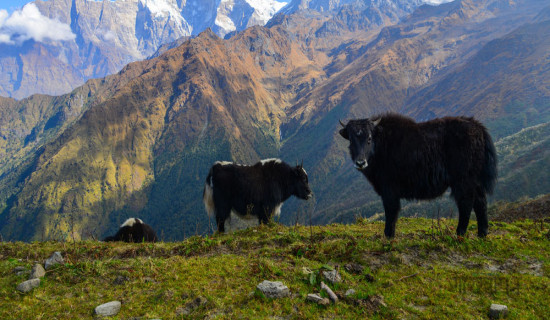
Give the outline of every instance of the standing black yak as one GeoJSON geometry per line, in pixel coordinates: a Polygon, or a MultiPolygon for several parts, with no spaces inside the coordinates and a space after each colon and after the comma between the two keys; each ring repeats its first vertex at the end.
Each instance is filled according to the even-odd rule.
{"type": "Polygon", "coordinates": [[[304,200],[311,198],[311,191],[309,187],[307,174],[301,165],[293,167],[277,159],[265,159],[251,166],[234,164],[230,162],[217,162],[212,166],[206,179],[203,194],[203,199],[208,216],[215,218],[219,232],[225,232],[225,221],[229,218],[232,212],[243,218],[257,217],[259,223],[266,223],[274,215],[279,215],[283,202],[293,195],[304,200]]]}
{"type": "Polygon", "coordinates": [[[350,142],[349,148],[351,156],[356,168],[364,174],[382,200],[386,219],[384,234],[388,237],[393,237],[400,207],[400,199],[433,199],[443,194],[449,186],[459,211],[457,234],[462,236],[466,232],[472,208],[474,209],[478,223],[478,236],[483,237],[487,235],[488,229],[486,194],[492,193],[497,175],[497,163],[496,152],[491,138],[485,127],[473,118],[463,117],[448,117],[417,123],[410,118],[396,114],[389,114],[369,119],[351,120],[345,125],[340,122],[343,127],[338,133],[350,142]]]}
{"type": "Polygon", "coordinates": [[[154,242],[158,241],[157,235],[153,229],[148,225],[144,223],[141,219],[135,218],[129,218],[121,225],[118,231],[114,236],[109,236],[102,240],[107,242],[112,241],[135,242],[137,243],[142,242],[154,242]]]}

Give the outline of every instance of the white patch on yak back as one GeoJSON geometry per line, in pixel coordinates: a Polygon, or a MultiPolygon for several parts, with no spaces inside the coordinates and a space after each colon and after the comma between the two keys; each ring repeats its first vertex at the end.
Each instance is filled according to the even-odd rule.
{"type": "Polygon", "coordinates": [[[138,218],[129,218],[119,227],[122,228],[127,226],[128,227],[132,227],[134,224],[139,223],[143,224],[143,221],[138,218]]]}
{"type": "Polygon", "coordinates": [[[224,166],[228,165],[232,165],[233,163],[234,162],[224,161],[216,161],[214,164],[214,165],[218,164],[224,166]]]}
{"type": "Polygon", "coordinates": [[[271,162],[276,163],[278,163],[276,164],[283,162],[280,159],[276,158],[268,158],[270,159],[265,159],[260,161],[262,165],[264,165],[271,162]]]}

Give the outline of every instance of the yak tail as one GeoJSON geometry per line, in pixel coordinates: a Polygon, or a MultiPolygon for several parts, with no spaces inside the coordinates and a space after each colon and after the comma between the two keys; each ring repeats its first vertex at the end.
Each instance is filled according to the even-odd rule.
{"type": "Polygon", "coordinates": [[[213,196],[213,184],[212,169],[211,169],[206,179],[206,180],[203,192],[203,200],[207,213],[210,218],[214,218],[215,214],[215,208],[213,196]]]}
{"type": "Polygon", "coordinates": [[[485,154],[484,161],[481,173],[482,183],[484,190],[487,194],[492,194],[495,186],[498,174],[497,163],[497,157],[496,150],[491,137],[486,128],[483,128],[484,141],[485,143],[484,152],[485,154]]]}

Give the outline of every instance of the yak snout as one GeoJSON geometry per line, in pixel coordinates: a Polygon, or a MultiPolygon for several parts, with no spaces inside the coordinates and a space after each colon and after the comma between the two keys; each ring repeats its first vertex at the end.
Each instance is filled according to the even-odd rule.
{"type": "Polygon", "coordinates": [[[364,159],[357,159],[355,162],[355,168],[359,170],[361,170],[367,167],[367,161],[364,159]]]}

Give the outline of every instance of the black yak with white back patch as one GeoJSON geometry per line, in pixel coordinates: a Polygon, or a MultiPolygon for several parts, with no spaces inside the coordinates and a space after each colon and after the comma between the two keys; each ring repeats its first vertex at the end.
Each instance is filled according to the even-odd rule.
{"type": "Polygon", "coordinates": [[[487,235],[488,225],[486,195],[493,192],[497,176],[497,160],[495,148],[487,129],[477,120],[467,117],[448,117],[417,123],[410,118],[396,114],[388,114],[370,119],[350,120],[338,133],[350,142],[349,148],[351,156],[356,168],[364,174],[382,200],[386,219],[384,234],[388,237],[393,237],[400,207],[400,199],[433,199],[441,195],[450,187],[459,212],[457,234],[461,236],[466,232],[472,208],[475,212],[478,223],[478,234],[481,238],[487,235]]]}
{"type": "Polygon", "coordinates": [[[113,236],[108,236],[103,240],[107,242],[112,241],[135,242],[137,243],[142,242],[157,242],[158,240],[157,236],[154,230],[148,225],[144,223],[141,219],[135,218],[129,218],[121,225],[117,233],[113,236]]]}
{"type": "Polygon", "coordinates": [[[260,223],[267,223],[273,215],[279,215],[283,202],[293,195],[304,200],[311,198],[311,191],[309,187],[307,174],[301,164],[293,167],[277,159],[265,159],[251,166],[235,164],[228,162],[217,162],[212,166],[206,179],[203,194],[203,199],[208,215],[215,219],[219,233],[225,231],[225,221],[230,218],[232,212],[238,216],[246,219],[257,218],[260,223]]]}

